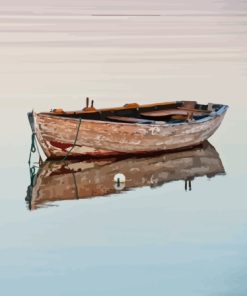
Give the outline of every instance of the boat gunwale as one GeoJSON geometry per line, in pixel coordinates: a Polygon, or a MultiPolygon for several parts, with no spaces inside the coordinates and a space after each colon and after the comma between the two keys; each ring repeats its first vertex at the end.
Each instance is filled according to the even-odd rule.
{"type": "MultiPolygon", "coordinates": [[[[207,116],[200,119],[193,120],[180,122],[175,123],[175,122],[170,123],[165,121],[156,121],[156,123],[145,124],[143,123],[135,123],[121,122],[102,120],[90,119],[86,119],[78,117],[72,117],[63,116],[63,114],[50,114],[47,112],[40,112],[38,113],[34,112],[35,116],[40,116],[38,115],[49,117],[54,119],[55,118],[66,120],[74,121],[77,122],[81,120],[83,122],[89,122],[101,124],[111,124],[115,125],[134,126],[140,126],[144,127],[151,126],[156,127],[158,126],[163,127],[167,127],[188,125],[202,123],[213,120],[215,118],[222,115],[226,112],[229,107],[228,105],[220,104],[214,104],[222,106],[216,111],[213,111],[207,115],[207,116]]],[[[102,109],[99,111],[108,110],[114,110],[112,109],[102,109]]],[[[80,114],[76,114],[74,115],[78,115],[80,114]]],[[[91,113],[91,111],[88,112],[91,113]]]]}

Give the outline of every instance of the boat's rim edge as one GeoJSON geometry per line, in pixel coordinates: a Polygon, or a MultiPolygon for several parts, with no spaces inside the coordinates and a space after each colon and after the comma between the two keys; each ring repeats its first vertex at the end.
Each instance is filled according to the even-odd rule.
{"type": "MultiPolygon", "coordinates": [[[[122,125],[127,126],[140,126],[142,127],[147,126],[151,126],[158,127],[156,126],[166,127],[195,124],[202,123],[209,121],[217,117],[222,115],[226,112],[229,107],[228,105],[222,105],[222,106],[218,111],[214,111],[207,116],[207,117],[196,120],[174,123],[170,123],[159,121],[157,121],[157,123],[146,124],[138,123],[128,123],[109,121],[102,120],[86,119],[82,119],[82,122],[91,122],[100,124],[104,123],[105,124],[122,125]]],[[[41,112],[37,113],[35,112],[33,113],[37,116],[43,116],[47,117],[56,118],[78,122],[81,118],[66,117],[61,114],[62,115],[51,115],[45,112],[41,112]]]]}

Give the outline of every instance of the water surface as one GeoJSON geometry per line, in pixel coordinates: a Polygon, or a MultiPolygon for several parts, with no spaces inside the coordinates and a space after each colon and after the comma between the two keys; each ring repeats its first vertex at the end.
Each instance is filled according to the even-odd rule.
{"type": "MultiPolygon", "coordinates": [[[[0,65],[1,137],[0,238],[0,281],[2,293],[6,295],[82,295],[189,295],[246,295],[247,287],[245,277],[246,264],[247,204],[245,195],[246,165],[246,125],[247,69],[246,65],[247,49],[247,28],[246,1],[152,1],[51,1],[3,1],[0,10],[0,65]],[[94,99],[97,107],[116,106],[131,102],[146,103],[166,100],[195,99],[203,103],[214,102],[228,104],[230,108],[222,125],[210,141],[216,150],[225,172],[210,178],[205,174],[192,180],[192,190],[185,191],[185,182],[182,178],[154,186],[145,183],[120,194],[98,195],[94,198],[74,200],[54,201],[31,212],[25,200],[30,181],[29,168],[27,163],[31,139],[26,113],[33,109],[39,111],[59,107],[66,109],[79,109],[84,107],[86,95],[94,99]]],[[[207,168],[199,163],[201,170],[207,168]]]]}

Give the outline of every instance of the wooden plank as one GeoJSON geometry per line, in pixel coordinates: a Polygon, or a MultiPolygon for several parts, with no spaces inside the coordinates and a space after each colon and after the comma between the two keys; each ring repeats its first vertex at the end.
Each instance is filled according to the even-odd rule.
{"type": "Polygon", "coordinates": [[[172,109],[168,110],[162,110],[146,112],[140,113],[140,115],[150,117],[162,117],[175,115],[179,115],[188,116],[188,112],[184,110],[172,109]]]}
{"type": "Polygon", "coordinates": [[[154,121],[145,119],[141,119],[132,117],[116,116],[109,116],[106,118],[114,121],[116,121],[130,123],[134,123],[149,124],[154,123],[154,121]]]}
{"type": "Polygon", "coordinates": [[[192,109],[180,107],[176,109],[163,110],[153,111],[140,113],[140,115],[150,117],[157,117],[174,116],[178,116],[176,115],[183,116],[188,116],[192,117],[194,115],[200,116],[205,115],[211,113],[211,111],[205,110],[192,109]]]}
{"type": "Polygon", "coordinates": [[[195,108],[195,107],[197,103],[197,101],[183,101],[183,106],[186,108],[195,108]]]}
{"type": "Polygon", "coordinates": [[[202,110],[190,108],[180,107],[178,107],[179,110],[183,110],[191,112],[196,113],[197,116],[199,114],[197,113],[208,114],[212,112],[213,111],[207,110],[202,110]]]}

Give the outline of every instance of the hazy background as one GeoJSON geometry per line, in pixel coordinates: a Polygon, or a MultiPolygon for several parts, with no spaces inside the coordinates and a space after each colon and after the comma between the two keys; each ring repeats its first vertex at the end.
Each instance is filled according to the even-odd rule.
{"type": "Polygon", "coordinates": [[[245,189],[246,173],[246,149],[247,43],[247,1],[156,1],[115,1],[52,1],[0,0],[0,99],[1,105],[0,130],[1,176],[0,199],[0,283],[2,295],[82,295],[186,295],[246,295],[247,206],[245,189]],[[230,108],[224,122],[211,141],[219,152],[228,176],[214,178],[210,182],[205,178],[194,181],[192,192],[183,192],[183,182],[172,183],[154,190],[145,188],[110,198],[57,203],[58,207],[53,207],[33,212],[27,211],[24,199],[29,181],[27,162],[31,135],[26,116],[29,110],[48,110],[55,107],[67,109],[80,109],[84,107],[86,95],[94,99],[97,107],[122,105],[133,102],[143,103],[179,99],[195,99],[201,102],[216,102],[229,104],[230,108]]]}

